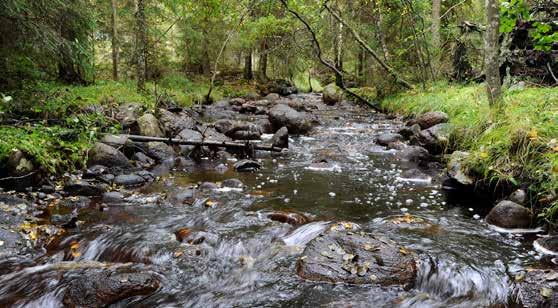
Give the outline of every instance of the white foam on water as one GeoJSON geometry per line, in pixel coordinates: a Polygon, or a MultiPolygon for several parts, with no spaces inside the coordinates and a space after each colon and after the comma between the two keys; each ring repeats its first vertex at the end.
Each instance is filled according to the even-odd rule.
{"type": "Polygon", "coordinates": [[[305,167],[306,170],[315,171],[319,171],[324,172],[322,171],[331,172],[342,172],[342,168],[339,165],[335,164],[334,165],[327,167],[319,167],[309,166],[305,167]]]}
{"type": "Polygon", "coordinates": [[[313,222],[302,226],[298,228],[288,235],[282,238],[283,242],[288,246],[300,246],[302,247],[315,238],[325,230],[330,223],[329,221],[327,222],[320,221],[322,222],[313,222]]]}
{"type": "Polygon", "coordinates": [[[425,178],[427,179],[413,178],[407,178],[397,177],[396,180],[402,182],[420,183],[430,184],[432,182],[432,178],[431,177],[425,178]]]}
{"type": "Polygon", "coordinates": [[[495,231],[500,233],[515,234],[522,234],[539,233],[544,231],[542,227],[539,227],[534,229],[516,228],[512,229],[504,228],[489,224],[489,227],[495,231]]]}
{"type": "Polygon", "coordinates": [[[241,188],[225,187],[221,187],[223,188],[216,189],[215,191],[224,193],[231,192],[241,192],[244,190],[241,188]]]}
{"type": "Polygon", "coordinates": [[[543,254],[548,255],[558,256],[558,252],[557,251],[553,251],[541,246],[538,242],[537,240],[533,242],[533,246],[536,251],[543,254]]]}

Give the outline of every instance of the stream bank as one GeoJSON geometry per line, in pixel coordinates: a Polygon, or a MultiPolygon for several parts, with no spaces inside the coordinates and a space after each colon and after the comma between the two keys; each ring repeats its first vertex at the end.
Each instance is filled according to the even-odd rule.
{"type": "MultiPolygon", "coordinates": [[[[283,127],[297,135],[275,135],[274,141],[288,142],[289,150],[281,154],[258,153],[254,161],[245,161],[226,152],[188,146],[171,146],[161,143],[138,145],[118,136],[105,139],[90,156],[90,168],[82,174],[69,175],[64,183],[27,196],[35,199],[24,207],[16,201],[10,210],[18,213],[2,216],[22,218],[15,225],[30,250],[5,254],[0,302],[4,304],[53,306],[83,304],[76,299],[82,297],[94,304],[217,306],[293,306],[349,304],[362,307],[373,301],[380,306],[466,306],[511,305],[517,302],[517,292],[523,292],[520,300],[530,299],[538,303],[553,297],[552,288],[538,299],[537,288],[522,290],[520,282],[535,280],[528,268],[552,260],[532,248],[533,236],[498,232],[482,220],[492,203],[443,190],[446,179],[445,167],[425,148],[409,144],[397,133],[404,129],[404,119],[371,113],[368,109],[341,102],[334,106],[324,104],[319,94],[295,94],[284,98],[274,94],[263,99],[231,99],[208,106],[197,116],[193,110],[160,110],[157,116],[147,115],[131,106],[123,106],[121,119],[129,123],[128,131],[148,135],[176,134],[186,139],[205,138],[224,141],[230,138],[269,139],[283,127]],[[386,264],[401,264],[404,269],[399,276],[376,271],[386,264]],[[305,260],[320,260],[315,266],[334,266],[336,275],[317,267],[305,269],[305,260]],[[98,293],[83,295],[91,285],[111,287],[98,293]],[[91,275],[93,282],[79,280],[80,275],[91,275]],[[258,168],[253,172],[243,172],[245,167],[258,168]]],[[[545,285],[555,280],[543,279],[545,285]]]]}

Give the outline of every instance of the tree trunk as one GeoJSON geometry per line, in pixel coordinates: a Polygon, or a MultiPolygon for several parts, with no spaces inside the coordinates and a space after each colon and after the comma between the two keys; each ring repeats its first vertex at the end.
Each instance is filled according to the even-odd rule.
{"type": "MultiPolygon", "coordinates": [[[[441,43],[440,28],[441,18],[440,20],[441,8],[441,0],[433,0],[432,5],[432,24],[431,28],[432,34],[432,46],[434,53],[434,61],[433,65],[436,69],[435,70],[436,72],[439,67],[439,59],[441,43]]],[[[437,74],[435,71],[435,78],[437,74]]]]}
{"type": "Polygon", "coordinates": [[[381,3],[377,3],[376,0],[373,1],[373,2],[375,14],[375,18],[374,19],[376,26],[376,33],[381,46],[383,55],[384,61],[389,62],[390,60],[390,56],[386,41],[385,36],[382,29],[383,27],[383,16],[381,8],[381,3]]]}
{"type": "Polygon", "coordinates": [[[137,0],[136,19],[136,28],[137,60],[136,67],[137,81],[137,85],[138,91],[144,91],[147,73],[147,28],[145,12],[145,4],[144,0],[137,0]]]}
{"type": "MultiPolygon", "coordinates": [[[[343,72],[343,24],[338,22],[337,21],[336,26],[337,26],[334,40],[335,58],[335,66],[339,72],[343,72]]],[[[341,87],[342,81],[342,75],[340,74],[336,74],[336,85],[340,87],[341,87]]]]}
{"type": "Polygon", "coordinates": [[[266,82],[268,79],[267,75],[268,59],[268,55],[267,51],[268,47],[267,43],[267,39],[264,38],[262,42],[261,41],[260,50],[259,69],[259,73],[261,81],[266,82]]]}
{"type": "Polygon", "coordinates": [[[252,80],[253,79],[253,75],[252,56],[252,51],[253,50],[249,49],[244,59],[244,79],[248,80],[252,80]]]}
{"type": "Polygon", "coordinates": [[[112,12],[111,16],[112,38],[112,50],[113,80],[118,81],[119,77],[118,62],[119,64],[119,49],[117,33],[117,0],[111,0],[111,4],[112,12]]]}
{"type": "Polygon", "coordinates": [[[499,0],[486,0],[487,23],[488,23],[485,40],[486,65],[485,66],[488,99],[491,107],[496,107],[501,99],[501,85],[499,67],[499,0]]]}

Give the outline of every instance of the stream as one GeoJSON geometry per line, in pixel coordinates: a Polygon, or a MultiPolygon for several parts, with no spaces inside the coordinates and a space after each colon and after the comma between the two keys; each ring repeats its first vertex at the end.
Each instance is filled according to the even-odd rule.
{"type": "MultiPolygon", "coordinates": [[[[443,169],[433,167],[417,173],[417,164],[399,159],[395,151],[375,144],[375,139],[380,133],[395,131],[402,125],[401,121],[356,106],[344,105],[338,109],[326,108],[315,112],[321,122],[309,136],[290,136],[290,151],[280,154],[258,153],[257,158],[264,167],[255,173],[237,173],[232,167],[234,160],[220,161],[205,160],[184,170],[174,170],[149,185],[130,191],[126,202],[103,205],[96,199],[79,211],[80,227],[69,231],[47,247],[44,253],[31,260],[13,262],[0,278],[0,303],[23,307],[60,307],[64,305],[63,294],[75,277],[88,277],[103,264],[120,264],[154,272],[160,282],[156,291],[147,296],[133,296],[120,301],[112,306],[169,307],[291,307],[295,306],[352,307],[467,307],[513,305],[513,289],[514,275],[536,261],[537,256],[523,235],[497,232],[482,220],[491,202],[454,194],[442,188],[443,169]],[[333,284],[303,280],[297,275],[296,264],[306,244],[334,222],[353,222],[366,232],[387,237],[415,252],[419,257],[416,283],[412,289],[366,285],[333,284]],[[193,189],[200,182],[220,182],[233,178],[239,179],[246,186],[242,189],[224,188],[209,190],[193,189]],[[302,214],[308,219],[301,224],[289,224],[271,220],[267,215],[279,211],[302,214]],[[181,194],[192,194],[191,205],[173,201],[181,194]],[[176,234],[181,228],[190,240],[179,242],[176,234]],[[60,268],[62,261],[72,261],[73,266],[60,268]],[[223,163],[230,168],[215,168],[223,163]]],[[[299,95],[299,100],[318,100],[319,95],[299,95]]]]}

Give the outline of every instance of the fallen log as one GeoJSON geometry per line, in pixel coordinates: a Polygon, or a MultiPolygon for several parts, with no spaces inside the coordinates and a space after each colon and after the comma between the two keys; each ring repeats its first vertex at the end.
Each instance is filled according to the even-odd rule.
{"type": "Polygon", "coordinates": [[[125,138],[131,141],[138,142],[162,142],[168,144],[184,145],[201,146],[216,147],[220,148],[241,149],[250,149],[264,151],[276,152],[280,152],[284,149],[277,147],[260,145],[247,141],[244,143],[234,142],[208,141],[203,140],[201,141],[188,140],[172,138],[166,138],[146,136],[134,135],[120,135],[125,138]]]}

